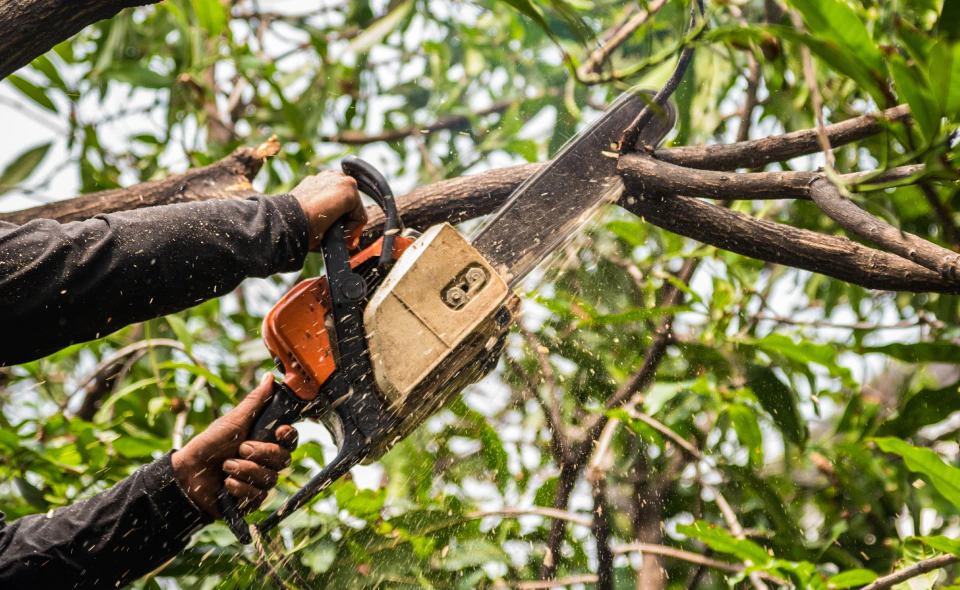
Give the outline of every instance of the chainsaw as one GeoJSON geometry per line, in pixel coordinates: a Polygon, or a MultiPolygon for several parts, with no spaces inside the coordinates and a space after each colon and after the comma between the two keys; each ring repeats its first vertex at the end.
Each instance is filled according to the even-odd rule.
{"type": "MultiPolygon", "coordinates": [[[[267,533],[359,463],[375,461],[468,386],[494,369],[521,304],[513,288],[582,225],[600,205],[616,200],[624,189],[616,169],[619,137],[654,95],[649,90],[631,90],[623,94],[599,119],[570,141],[552,161],[518,187],[496,213],[468,239],[447,222],[435,225],[420,234],[404,226],[388,183],[372,165],[348,155],[341,167],[383,211],[385,219],[382,237],[352,256],[345,237],[345,219],[337,220],[320,239],[326,275],[302,281],[283,297],[265,317],[262,330],[265,342],[283,378],[249,434],[249,440],[275,442],[276,427],[310,419],[323,423],[332,434],[339,452],[320,472],[256,527],[259,533],[267,533]]],[[[225,521],[242,544],[252,543],[250,529],[232,496],[223,489],[218,502],[225,521]]],[[[645,129],[637,144],[657,145],[674,125],[677,112],[668,104],[645,129]]]]}

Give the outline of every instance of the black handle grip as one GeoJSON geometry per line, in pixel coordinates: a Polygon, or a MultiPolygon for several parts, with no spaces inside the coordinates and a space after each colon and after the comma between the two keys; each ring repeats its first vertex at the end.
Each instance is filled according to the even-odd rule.
{"type": "MultiPolygon", "coordinates": [[[[305,416],[311,406],[310,402],[303,400],[297,396],[284,383],[274,383],[274,393],[267,406],[257,418],[248,435],[247,440],[274,443],[278,442],[275,432],[278,427],[295,423],[305,416]]],[[[218,497],[218,503],[223,519],[233,533],[242,544],[250,544],[252,540],[247,524],[235,498],[222,486],[218,497]]]]}
{"type": "Polygon", "coordinates": [[[375,200],[384,212],[385,216],[383,243],[379,263],[379,267],[385,267],[392,262],[394,237],[397,232],[402,228],[402,223],[397,210],[394,196],[390,187],[384,176],[371,164],[359,158],[348,155],[342,160],[341,167],[344,173],[352,177],[356,180],[360,190],[375,200]]]}

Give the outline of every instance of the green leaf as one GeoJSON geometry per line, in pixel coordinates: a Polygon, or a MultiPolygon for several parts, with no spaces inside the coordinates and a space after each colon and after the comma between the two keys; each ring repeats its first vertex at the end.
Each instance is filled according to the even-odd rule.
{"type": "Polygon", "coordinates": [[[943,363],[960,364],[960,348],[951,342],[921,342],[912,344],[894,343],[878,346],[869,346],[859,349],[862,354],[876,353],[883,354],[908,363],[943,363]]]}
{"type": "Polygon", "coordinates": [[[489,563],[510,563],[509,557],[499,544],[480,538],[466,540],[455,548],[451,548],[445,558],[441,559],[442,567],[449,571],[461,571],[470,567],[479,566],[489,563]]]}
{"type": "Polygon", "coordinates": [[[744,340],[744,343],[755,345],[766,351],[775,352],[800,363],[817,363],[828,369],[832,376],[839,377],[846,387],[858,387],[849,370],[839,365],[837,361],[837,350],[832,346],[803,341],[796,343],[790,338],[781,334],[770,334],[762,339],[754,341],[744,340]]]}
{"type": "Polygon", "coordinates": [[[583,327],[608,326],[625,324],[647,320],[675,314],[691,310],[686,306],[670,306],[668,307],[640,308],[635,308],[625,312],[614,314],[603,314],[594,316],[586,320],[581,321],[579,325],[583,327]]]}
{"type": "Polygon", "coordinates": [[[784,435],[787,440],[801,446],[806,442],[808,435],[807,424],[799,413],[797,395],[793,390],[781,381],[769,367],[758,365],[752,365],[747,368],[747,384],[754,393],[762,407],[770,416],[776,426],[784,435]]]}
{"type": "Polygon", "coordinates": [[[485,464],[488,470],[495,478],[500,489],[505,487],[510,478],[510,473],[508,465],[508,456],[501,440],[495,429],[484,421],[480,426],[479,439],[481,443],[481,453],[485,464]]]}
{"type": "Polygon", "coordinates": [[[746,405],[738,403],[734,403],[727,406],[726,412],[730,418],[741,444],[748,449],[750,461],[755,467],[763,466],[763,440],[757,417],[757,413],[746,405]]]}
{"type": "Polygon", "coordinates": [[[178,340],[183,344],[188,355],[192,353],[193,339],[188,329],[185,321],[180,317],[176,315],[170,315],[165,317],[165,319],[176,335],[178,340]]]}
{"type": "Polygon", "coordinates": [[[163,452],[169,450],[168,445],[157,439],[124,435],[112,442],[112,447],[117,453],[126,458],[135,459],[148,457],[152,456],[155,452],[163,452]]]}
{"type": "Polygon", "coordinates": [[[40,510],[47,510],[49,507],[49,503],[44,497],[43,492],[22,477],[15,477],[14,480],[17,488],[20,494],[27,503],[40,510]]]}
{"type": "Polygon", "coordinates": [[[677,531],[682,534],[700,540],[714,551],[734,556],[744,561],[749,561],[753,565],[760,567],[768,566],[773,559],[764,548],[749,540],[736,538],[723,529],[702,521],[697,521],[691,525],[677,525],[677,531]]]}
{"type": "Polygon", "coordinates": [[[0,175],[0,195],[12,190],[29,177],[44,159],[52,144],[48,143],[30,149],[24,152],[6,167],[0,175]]]}
{"type": "Polygon", "coordinates": [[[193,0],[193,4],[199,24],[204,28],[211,37],[217,37],[225,30],[227,22],[227,13],[226,9],[220,0],[193,0]]]}
{"type": "Polygon", "coordinates": [[[109,414],[111,409],[119,400],[128,395],[142,389],[146,388],[147,386],[156,384],[155,378],[144,378],[128,385],[116,392],[110,395],[97,411],[94,422],[103,422],[109,414]]]}
{"type": "Polygon", "coordinates": [[[57,113],[57,109],[55,105],[48,95],[46,89],[39,87],[22,77],[16,74],[10,74],[7,78],[17,90],[36,104],[52,112],[57,113]]]}
{"type": "Polygon", "coordinates": [[[937,454],[931,450],[912,446],[897,438],[888,437],[873,439],[881,450],[901,456],[910,470],[925,475],[940,494],[960,510],[960,469],[950,466],[943,462],[937,454]]]}
{"type": "Polygon", "coordinates": [[[950,43],[941,41],[933,45],[928,67],[928,76],[931,81],[936,81],[933,87],[939,109],[944,116],[954,120],[960,116],[960,42],[950,43]]]}
{"type": "Polygon", "coordinates": [[[883,70],[883,55],[871,37],[866,27],[854,10],[844,0],[790,0],[790,3],[800,11],[808,28],[814,35],[847,49],[879,77],[883,70]]]}
{"type": "Polygon", "coordinates": [[[941,389],[932,390],[928,389],[922,390],[909,397],[905,404],[901,405],[896,416],[885,421],[881,424],[877,431],[878,436],[892,436],[900,438],[905,438],[913,435],[923,427],[941,422],[954,412],[960,411],[960,392],[956,383],[941,389]]]}
{"type": "Polygon", "coordinates": [[[916,66],[909,66],[901,56],[892,56],[888,61],[895,81],[898,94],[900,98],[908,103],[913,117],[927,141],[932,141],[936,135],[940,125],[941,114],[929,80],[923,72],[916,66]]]}
{"type": "Polygon", "coordinates": [[[960,41],[960,3],[953,0],[944,0],[940,17],[937,26],[937,32],[939,36],[943,36],[950,40],[955,42],[960,41]]]}
{"type": "Polygon", "coordinates": [[[146,67],[130,64],[126,64],[121,67],[112,67],[105,70],[101,73],[101,77],[106,80],[113,80],[118,82],[127,83],[135,87],[151,89],[165,89],[170,88],[173,84],[173,78],[168,75],[156,72],[146,67]]]}
{"type": "Polygon", "coordinates": [[[229,398],[233,400],[235,388],[227,383],[220,377],[214,374],[208,369],[193,364],[170,361],[159,364],[159,369],[181,369],[189,372],[199,377],[203,377],[229,398]]]}
{"type": "Polygon", "coordinates": [[[944,536],[935,536],[931,537],[913,537],[912,539],[919,541],[941,552],[954,555],[960,557],[960,540],[950,539],[944,536]]]}
{"type": "Polygon", "coordinates": [[[841,590],[847,588],[869,584],[876,580],[878,576],[875,572],[865,569],[855,569],[842,572],[827,579],[827,586],[832,589],[841,590]]]}
{"type": "Polygon", "coordinates": [[[378,19],[369,27],[351,41],[347,48],[348,51],[358,55],[365,55],[375,46],[383,42],[392,32],[398,28],[414,6],[414,2],[407,0],[400,4],[389,13],[378,19]]]}

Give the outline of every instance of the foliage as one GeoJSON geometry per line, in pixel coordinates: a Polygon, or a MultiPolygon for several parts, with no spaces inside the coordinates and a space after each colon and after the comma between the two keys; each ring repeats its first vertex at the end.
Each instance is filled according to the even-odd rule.
{"type": "MultiPolygon", "coordinates": [[[[666,577],[637,577],[637,552],[613,559],[617,588],[722,587],[756,573],[815,589],[860,587],[893,570],[940,553],[958,554],[957,423],[957,296],[876,292],[697,245],[612,208],[526,285],[523,321],[497,370],[371,467],[360,469],[288,521],[282,544],[269,555],[320,588],[488,588],[538,578],[552,521],[537,510],[555,505],[561,456],[549,427],[555,405],[566,436],[573,439],[605,413],[604,403],[640,367],[661,318],[676,312],[675,337],[634,414],[620,408],[604,482],[611,547],[635,541],[684,549],[748,568],[733,575],[670,557],[654,558],[666,577]],[[701,262],[682,304],[665,311],[659,293],[688,259],[701,262]],[[720,497],[734,507],[736,527],[720,507],[720,497]],[[681,448],[677,437],[693,445],[700,459],[681,448]],[[492,513],[518,507],[523,517],[492,513]]],[[[625,78],[612,84],[576,80],[567,58],[579,63],[605,31],[636,14],[635,4],[602,1],[492,3],[346,0],[309,12],[285,2],[273,14],[256,1],[168,0],[92,26],[3,83],[34,113],[67,129],[55,145],[30,145],[0,173],[0,195],[43,194],[50,186],[42,165],[76,175],[82,193],[162,177],[278,134],[285,147],[260,175],[257,188],[276,193],[350,152],[378,164],[400,188],[519,162],[547,159],[626,84],[661,85],[683,43],[697,43],[695,61],[674,98],[681,116],[675,146],[732,140],[745,123],[756,137],[815,126],[800,51],[811,50],[829,122],[907,102],[917,121],[834,151],[841,173],[923,161],[930,171],[929,198],[920,186],[879,188],[864,195],[863,207],[926,239],[951,246],[934,204],[950,212],[959,205],[953,179],[954,137],[960,113],[960,22],[954,2],[948,1],[792,0],[806,33],[772,2],[708,2],[706,28],[687,36],[688,2],[669,2],[615,50],[605,71],[625,78]],[[740,117],[752,60],[759,62],[759,103],[745,121],[740,117]],[[431,133],[409,131],[441,122],[431,133]]],[[[174,316],[153,320],[4,372],[0,416],[0,504],[10,519],[63,506],[105,488],[204,427],[273,367],[257,333],[264,313],[297,276],[248,281],[237,291],[174,316]],[[97,366],[136,343],[147,343],[119,359],[121,369],[91,422],[75,417],[97,366]]],[[[237,546],[224,526],[214,525],[172,563],[138,585],[151,588],[271,587],[256,569],[259,554],[237,546]]],[[[591,528],[569,524],[559,548],[557,578],[596,572],[598,551],[591,528]]],[[[735,209],[809,229],[839,232],[809,201],[739,202],[735,209]]],[[[304,429],[304,442],[269,509],[301,485],[334,450],[314,429],[304,429]]],[[[565,510],[589,518],[593,500],[583,474],[565,510]]],[[[807,169],[823,164],[820,157],[781,163],[770,169],[807,169]]],[[[914,590],[947,583],[935,572],[910,581],[914,590]]],[[[301,276],[318,274],[321,263],[311,257],[301,276]]]]}

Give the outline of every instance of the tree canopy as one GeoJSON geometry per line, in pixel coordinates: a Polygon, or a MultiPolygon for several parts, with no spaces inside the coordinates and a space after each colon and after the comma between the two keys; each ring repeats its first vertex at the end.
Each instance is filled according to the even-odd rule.
{"type": "MultiPolygon", "coordinates": [[[[956,133],[960,119],[960,4],[949,0],[745,0],[696,3],[680,0],[343,1],[317,2],[166,0],[93,23],[5,79],[4,117],[31,116],[58,130],[53,143],[29,144],[0,171],[0,199],[62,197],[49,188],[73,181],[84,197],[0,216],[19,223],[40,215],[76,220],[107,210],[140,206],[130,195],[155,195],[146,204],[288,191],[301,177],[355,153],[379,166],[402,193],[401,208],[418,227],[448,219],[469,228],[630,85],[661,87],[687,58],[673,96],[680,122],[662,146],[644,146],[619,157],[627,192],[523,285],[523,314],[494,373],[468,390],[373,466],[360,468],[284,523],[282,535],[261,550],[240,547],[221,523],[206,528],[184,554],[136,585],[145,588],[500,588],[721,588],[725,586],[923,590],[954,585],[960,553],[960,357],[956,133]]],[[[312,254],[301,274],[248,281],[232,294],[0,372],[0,507],[11,518],[55,509],[100,491],[201,430],[274,368],[258,331],[265,312],[296,280],[323,272],[320,257],[312,254]]],[[[293,466],[264,510],[276,507],[334,454],[329,437],[308,426],[293,466]]]]}

